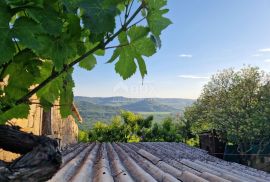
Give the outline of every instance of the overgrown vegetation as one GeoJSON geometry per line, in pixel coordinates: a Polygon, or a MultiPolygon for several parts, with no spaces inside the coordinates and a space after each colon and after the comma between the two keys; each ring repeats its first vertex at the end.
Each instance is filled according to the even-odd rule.
{"type": "Polygon", "coordinates": [[[256,146],[259,148],[257,154],[261,154],[270,141],[270,75],[262,71],[255,67],[246,67],[238,71],[231,69],[225,70],[213,76],[212,77],[208,84],[205,85],[202,93],[197,101],[191,107],[187,108],[184,114],[185,122],[190,126],[190,130],[194,135],[204,131],[209,131],[215,129],[223,140],[228,143],[238,146],[238,151],[241,156],[242,163],[246,163],[246,154],[256,146]]]}
{"type": "Polygon", "coordinates": [[[105,55],[107,49],[111,49],[115,51],[107,63],[115,63],[115,70],[123,79],[127,79],[135,73],[138,67],[143,79],[147,73],[146,65],[143,58],[152,56],[161,45],[160,34],[167,26],[171,24],[171,21],[163,16],[169,11],[165,7],[168,0],[100,0],[96,1],[82,0],[0,0],[0,26],[1,30],[0,41],[0,125],[13,118],[26,118],[29,112],[31,103],[30,99],[35,93],[40,101],[41,106],[45,109],[50,108],[56,100],[59,100],[60,109],[62,117],[67,117],[71,112],[71,105],[73,101],[73,91],[74,83],[72,78],[73,68],[76,64],[89,71],[93,69],[97,63],[96,57],[105,55]]]}
{"type": "Polygon", "coordinates": [[[159,141],[176,142],[184,141],[187,137],[184,129],[185,125],[180,121],[175,121],[171,118],[167,118],[160,123],[153,123],[153,116],[143,117],[142,115],[138,114],[128,111],[121,111],[120,115],[113,117],[110,125],[100,121],[95,123],[92,130],[88,131],[89,137],[89,141],[112,142],[146,142],[151,141],[155,142],[159,141]]]}
{"type": "Polygon", "coordinates": [[[181,141],[193,146],[198,146],[199,142],[199,134],[206,131],[216,130],[221,139],[229,144],[238,146],[238,150],[244,164],[246,161],[246,154],[251,150],[253,146],[259,146],[258,155],[262,152],[269,143],[270,139],[270,75],[269,75],[255,67],[246,67],[238,71],[231,69],[225,70],[213,76],[209,82],[205,85],[202,93],[196,102],[191,106],[186,108],[183,116],[179,118],[166,118],[160,123],[153,122],[154,117],[150,116],[145,118],[141,115],[126,111],[122,111],[120,115],[113,118],[110,125],[102,122],[97,122],[89,133],[89,141],[101,141],[134,142],[158,141],[177,142],[181,141]]]}

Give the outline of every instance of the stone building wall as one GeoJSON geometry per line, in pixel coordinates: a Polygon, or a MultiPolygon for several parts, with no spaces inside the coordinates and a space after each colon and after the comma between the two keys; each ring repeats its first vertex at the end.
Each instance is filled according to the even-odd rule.
{"type": "Polygon", "coordinates": [[[75,123],[75,118],[72,116],[71,115],[64,119],[62,119],[59,108],[59,106],[54,106],[52,110],[52,118],[54,118],[54,120],[52,123],[52,137],[60,140],[60,147],[63,147],[69,144],[72,144],[77,142],[78,136],[78,126],[76,122],[75,123]]]}
{"type": "MultiPolygon", "coordinates": [[[[78,127],[74,117],[73,116],[77,117],[77,120],[81,121],[81,118],[74,104],[73,107],[73,115],[71,115],[64,119],[61,117],[60,110],[57,102],[54,104],[56,105],[51,108],[51,135],[48,135],[48,137],[55,138],[59,141],[60,147],[63,147],[70,144],[76,143],[78,138],[78,127]]],[[[38,102],[37,98],[35,96],[31,98],[32,103],[37,103],[30,105],[31,108],[27,119],[13,119],[7,124],[15,125],[21,127],[21,129],[20,130],[37,135],[42,135],[42,123],[43,113],[44,113],[42,108],[38,102]]],[[[17,158],[19,155],[0,149],[0,160],[11,161],[17,158]]]]}

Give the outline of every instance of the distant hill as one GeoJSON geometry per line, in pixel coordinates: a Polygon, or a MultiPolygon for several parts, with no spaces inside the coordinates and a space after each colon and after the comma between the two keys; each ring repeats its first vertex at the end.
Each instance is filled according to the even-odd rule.
{"type": "Polygon", "coordinates": [[[121,106],[126,110],[128,110],[134,112],[177,112],[177,109],[169,106],[167,105],[163,105],[163,104],[158,102],[154,100],[148,99],[144,99],[136,102],[121,106]]]}
{"type": "Polygon", "coordinates": [[[75,96],[75,101],[85,101],[93,103],[98,105],[109,106],[121,106],[123,105],[132,103],[137,101],[137,99],[121,97],[87,97],[79,96],[75,96]]]}
{"type": "Polygon", "coordinates": [[[83,123],[80,125],[87,128],[91,128],[94,122],[95,123],[97,121],[103,121],[105,122],[110,120],[112,116],[117,115],[121,109],[122,108],[117,107],[100,105],[95,104],[88,101],[78,100],[77,101],[75,97],[75,103],[83,119],[83,123]]]}
{"type": "Polygon", "coordinates": [[[127,110],[145,115],[154,115],[154,120],[158,122],[166,117],[175,115],[177,113],[181,114],[183,112],[184,108],[192,104],[195,101],[191,99],[157,98],[136,98],[114,97],[89,97],[75,96],[74,100],[83,119],[84,119],[84,123],[79,127],[91,128],[94,122],[99,121],[110,122],[110,119],[115,115],[119,114],[119,110],[127,110]]]}

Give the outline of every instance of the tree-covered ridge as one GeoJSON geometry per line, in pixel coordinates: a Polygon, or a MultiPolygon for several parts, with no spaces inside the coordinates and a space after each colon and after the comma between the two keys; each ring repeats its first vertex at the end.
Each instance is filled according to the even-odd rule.
{"type": "Polygon", "coordinates": [[[0,2],[0,27],[1,31],[0,38],[0,81],[2,82],[0,92],[0,123],[4,123],[12,118],[18,118],[27,117],[29,110],[30,98],[33,94],[37,94],[41,104],[45,109],[51,107],[55,101],[60,98],[61,114],[65,117],[70,114],[71,103],[73,102],[73,91],[74,83],[72,78],[73,66],[79,63],[80,67],[90,70],[97,64],[96,56],[101,56],[105,54],[107,49],[114,49],[114,53],[108,63],[115,62],[115,70],[124,80],[130,77],[136,72],[137,66],[140,71],[142,78],[147,74],[144,58],[152,56],[161,45],[160,37],[162,30],[166,28],[172,22],[163,16],[169,11],[165,8],[167,0],[102,0],[96,1],[78,0],[5,0],[0,2]],[[117,27],[116,21],[120,21],[120,27],[117,27]],[[112,45],[112,41],[118,43],[117,45],[112,45]]]}
{"type": "Polygon", "coordinates": [[[111,122],[110,120],[113,116],[118,115],[120,110],[127,110],[135,113],[139,113],[144,116],[153,115],[154,117],[154,122],[159,122],[168,117],[175,117],[183,114],[185,107],[190,106],[195,100],[190,99],[170,98],[136,98],[114,97],[87,97],[75,96],[74,99],[76,105],[84,121],[80,126],[84,129],[90,129],[96,121],[103,121],[108,124],[111,122]]]}

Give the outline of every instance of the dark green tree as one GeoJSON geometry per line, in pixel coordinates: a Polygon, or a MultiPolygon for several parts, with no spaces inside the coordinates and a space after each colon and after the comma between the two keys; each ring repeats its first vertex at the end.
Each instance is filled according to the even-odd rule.
{"type": "Polygon", "coordinates": [[[148,132],[149,132],[152,125],[153,116],[151,116],[144,118],[141,115],[137,114],[127,111],[121,111],[121,115],[119,116],[115,116],[112,120],[112,124],[108,125],[102,122],[96,122],[91,132],[90,133],[89,137],[91,141],[110,142],[135,142],[144,141],[144,139],[148,132]]]}
{"type": "Polygon", "coordinates": [[[270,117],[269,113],[270,99],[269,75],[255,67],[247,67],[235,72],[233,69],[225,70],[213,76],[207,85],[206,84],[201,95],[195,104],[185,111],[185,119],[192,124],[191,130],[195,133],[198,133],[203,131],[215,129],[223,139],[223,140],[238,146],[238,150],[242,157],[242,162],[246,163],[246,155],[248,151],[252,150],[252,146],[259,144],[261,151],[269,143],[270,135],[269,131],[270,127],[270,117]]]}

